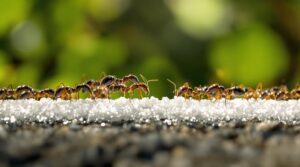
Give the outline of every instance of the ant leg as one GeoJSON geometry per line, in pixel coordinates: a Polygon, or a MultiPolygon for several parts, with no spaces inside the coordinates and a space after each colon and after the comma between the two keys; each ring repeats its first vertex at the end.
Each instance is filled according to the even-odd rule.
{"type": "Polygon", "coordinates": [[[67,100],[71,101],[72,99],[72,97],[69,93],[67,96],[67,100]]]}
{"type": "Polygon", "coordinates": [[[89,95],[90,98],[94,100],[95,98],[94,94],[91,92],[89,95]]]}
{"type": "Polygon", "coordinates": [[[141,89],[138,90],[140,98],[144,98],[143,97],[141,89]]]}
{"type": "Polygon", "coordinates": [[[225,108],[227,105],[227,100],[232,100],[232,96],[230,95],[226,95],[224,99],[225,99],[225,108]]]}
{"type": "Polygon", "coordinates": [[[133,97],[134,91],[133,91],[129,93],[130,95],[130,99],[134,98],[133,97]]]}

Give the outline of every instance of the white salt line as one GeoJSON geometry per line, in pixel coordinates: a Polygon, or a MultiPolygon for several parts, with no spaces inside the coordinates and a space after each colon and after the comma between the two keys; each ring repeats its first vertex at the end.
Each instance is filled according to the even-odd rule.
{"type": "Polygon", "coordinates": [[[213,101],[207,100],[187,100],[181,97],[176,97],[173,99],[164,98],[160,100],[156,98],[152,97],[151,98],[135,99],[129,99],[121,98],[114,100],[103,99],[95,100],[88,99],[84,100],[75,100],[69,101],[59,100],[43,99],[39,101],[31,100],[5,100],[0,101],[0,121],[5,123],[20,122],[39,122],[74,121],[74,120],[90,122],[99,122],[103,121],[112,122],[124,120],[132,120],[138,122],[142,120],[158,120],[162,119],[182,121],[190,121],[213,122],[234,120],[245,121],[256,119],[261,121],[270,120],[280,121],[286,123],[300,123],[300,100],[277,101],[273,100],[256,100],[252,99],[248,100],[241,99],[227,100],[217,100],[213,101]]]}

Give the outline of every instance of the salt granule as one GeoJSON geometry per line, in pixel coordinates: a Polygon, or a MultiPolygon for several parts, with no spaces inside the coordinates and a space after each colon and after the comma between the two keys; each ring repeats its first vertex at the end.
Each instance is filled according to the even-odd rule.
{"type": "Polygon", "coordinates": [[[153,97],[140,99],[126,99],[122,97],[114,100],[103,99],[91,100],[92,99],[68,100],[59,100],[43,99],[39,101],[33,100],[4,100],[0,101],[0,121],[5,123],[24,122],[53,122],[58,121],[67,124],[75,120],[82,123],[90,123],[103,121],[107,122],[126,121],[130,120],[138,123],[147,120],[147,122],[151,121],[166,120],[167,125],[174,120],[175,122],[186,121],[195,122],[199,121],[204,122],[216,122],[234,120],[246,121],[256,119],[261,121],[272,120],[294,124],[300,123],[300,100],[277,101],[275,100],[256,100],[252,99],[248,100],[242,99],[224,100],[226,99],[216,100],[201,100],[185,99],[181,97],[176,97],[173,99],[166,98],[158,99],[153,97]]]}

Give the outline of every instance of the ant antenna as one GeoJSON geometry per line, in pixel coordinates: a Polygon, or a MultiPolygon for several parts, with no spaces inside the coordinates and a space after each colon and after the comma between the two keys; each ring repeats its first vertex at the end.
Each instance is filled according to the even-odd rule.
{"type": "Polygon", "coordinates": [[[176,95],[177,94],[177,90],[176,85],[174,82],[169,79],[166,80],[169,81],[174,87],[174,91],[172,92],[176,95]]]}
{"type": "Polygon", "coordinates": [[[102,71],[100,75],[100,79],[108,75],[103,71],[102,71]]]}
{"type": "Polygon", "coordinates": [[[83,81],[87,79],[87,75],[86,74],[82,74],[81,76],[80,83],[81,83],[85,82],[83,81]]]}
{"type": "MultiPolygon", "coordinates": [[[[141,73],[140,75],[145,84],[149,87],[149,82],[155,82],[160,80],[157,79],[147,80],[141,73]]],[[[149,96],[150,93],[150,88],[148,94],[149,96]]]]}
{"type": "Polygon", "coordinates": [[[233,81],[231,84],[231,87],[234,87],[235,85],[233,81]]]}
{"type": "Polygon", "coordinates": [[[261,82],[259,83],[258,84],[256,88],[256,90],[262,90],[262,83],[261,82]]]}
{"type": "Polygon", "coordinates": [[[12,84],[9,84],[7,88],[12,89],[13,89],[13,88],[12,84]]]}
{"type": "Polygon", "coordinates": [[[245,85],[243,84],[239,84],[239,87],[244,88],[245,88],[245,85]]]}
{"type": "Polygon", "coordinates": [[[64,83],[61,82],[57,87],[58,88],[66,86],[64,84],[64,83]]]}
{"type": "Polygon", "coordinates": [[[149,82],[156,82],[160,80],[157,79],[147,80],[141,73],[140,75],[141,77],[145,84],[146,82],[147,86],[149,82]]]}

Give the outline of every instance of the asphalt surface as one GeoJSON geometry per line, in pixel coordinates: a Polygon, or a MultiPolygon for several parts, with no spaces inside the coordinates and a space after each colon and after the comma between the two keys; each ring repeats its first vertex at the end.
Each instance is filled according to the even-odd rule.
{"type": "Polygon", "coordinates": [[[178,167],[201,166],[268,166],[272,167],[281,166],[300,167],[300,125],[288,125],[278,122],[259,122],[254,120],[246,122],[223,122],[216,124],[209,123],[205,124],[202,123],[182,122],[174,124],[168,124],[164,121],[153,121],[142,123],[128,122],[103,123],[83,125],[73,123],[66,125],[60,123],[46,124],[33,123],[23,124],[0,124],[0,166],[109,166],[126,167],[169,166],[178,167]]]}

